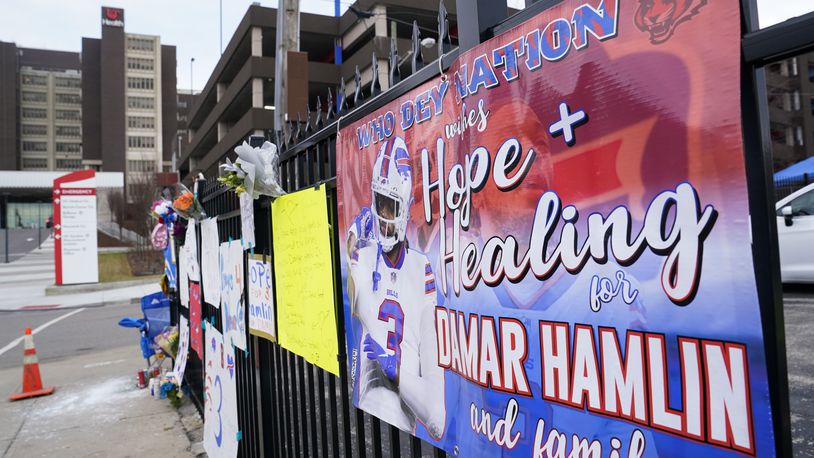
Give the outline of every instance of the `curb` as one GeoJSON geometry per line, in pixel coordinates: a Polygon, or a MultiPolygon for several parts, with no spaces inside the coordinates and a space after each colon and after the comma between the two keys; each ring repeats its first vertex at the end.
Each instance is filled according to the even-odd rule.
{"type": "Polygon", "coordinates": [[[132,298],[115,301],[107,301],[84,304],[64,305],[58,305],[54,307],[30,308],[30,306],[25,306],[21,308],[13,309],[0,309],[0,314],[15,312],[35,312],[42,311],[65,310],[69,310],[81,308],[97,308],[109,305],[126,303],[130,305],[136,304],[140,304],[140,298],[132,298]]]}
{"type": "Polygon", "coordinates": [[[113,282],[71,285],[57,286],[53,285],[45,288],[45,296],[56,296],[72,294],[102,291],[110,289],[115,289],[133,286],[147,285],[156,282],[157,278],[150,278],[149,280],[145,279],[131,280],[113,282]]]}

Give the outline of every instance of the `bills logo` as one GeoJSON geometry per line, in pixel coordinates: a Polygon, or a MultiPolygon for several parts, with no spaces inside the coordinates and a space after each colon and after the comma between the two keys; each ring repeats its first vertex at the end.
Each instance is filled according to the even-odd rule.
{"type": "Polygon", "coordinates": [[[639,5],[634,16],[636,26],[643,32],[649,32],[651,44],[660,44],[666,42],[673,34],[678,25],[689,20],[696,15],[708,0],[639,0],[639,5]]]}

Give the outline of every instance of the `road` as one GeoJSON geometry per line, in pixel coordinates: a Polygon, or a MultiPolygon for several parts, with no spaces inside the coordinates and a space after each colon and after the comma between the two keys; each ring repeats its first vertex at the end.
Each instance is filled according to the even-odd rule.
{"type": "MultiPolygon", "coordinates": [[[[38,241],[38,229],[8,229],[9,239],[9,261],[13,261],[21,257],[37,247],[38,241]]],[[[6,230],[2,229],[0,232],[0,263],[5,262],[6,258],[5,244],[6,230]]],[[[43,241],[47,238],[50,233],[50,229],[43,228],[40,233],[43,241]]]]}
{"type": "MultiPolygon", "coordinates": [[[[0,312],[0,351],[16,338],[22,336],[26,327],[36,328],[68,314],[72,314],[52,324],[38,333],[34,337],[40,363],[122,346],[132,346],[134,352],[140,352],[138,330],[118,326],[118,321],[125,316],[142,317],[139,304],[121,303],[120,304],[86,308],[80,312],[76,309],[0,312]]],[[[22,345],[18,345],[0,355],[0,369],[22,365],[22,345]]]]}
{"type": "Polygon", "coordinates": [[[784,313],[789,380],[792,432],[794,452],[796,457],[814,457],[814,360],[812,356],[814,350],[814,286],[787,286],[784,291],[784,313]]]}

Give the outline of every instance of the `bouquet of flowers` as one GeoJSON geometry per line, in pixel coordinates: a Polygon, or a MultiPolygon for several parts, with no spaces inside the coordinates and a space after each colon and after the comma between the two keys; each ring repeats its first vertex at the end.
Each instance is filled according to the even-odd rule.
{"type": "Polygon", "coordinates": [[[193,219],[198,220],[204,218],[206,215],[202,206],[198,200],[190,190],[180,183],[178,183],[171,189],[172,208],[181,216],[187,219],[193,219]]]}
{"type": "Polygon", "coordinates": [[[252,147],[246,142],[234,149],[239,158],[233,163],[227,158],[226,163],[220,166],[224,173],[217,181],[234,189],[238,195],[246,192],[255,199],[262,195],[278,197],[286,193],[279,184],[278,159],[279,161],[277,147],[269,142],[264,142],[260,148],[252,147]]]}

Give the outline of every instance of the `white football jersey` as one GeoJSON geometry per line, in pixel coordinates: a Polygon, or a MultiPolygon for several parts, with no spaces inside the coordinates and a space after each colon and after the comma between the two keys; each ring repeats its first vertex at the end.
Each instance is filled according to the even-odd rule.
{"type": "MultiPolygon", "coordinates": [[[[376,243],[359,249],[357,259],[350,262],[350,273],[353,277],[355,300],[354,313],[361,323],[363,328],[359,336],[358,345],[359,374],[357,378],[360,408],[401,429],[410,432],[415,430],[416,416],[403,401],[399,393],[398,383],[408,383],[415,377],[425,376],[432,371],[443,371],[437,365],[437,354],[434,312],[436,301],[435,280],[429,262],[424,254],[402,246],[398,260],[392,265],[384,253],[380,253],[376,243]],[[368,334],[390,355],[396,355],[400,360],[397,383],[390,382],[382,373],[377,362],[368,358],[364,351],[364,338],[368,334]]],[[[442,385],[439,393],[427,393],[426,402],[443,402],[444,394],[442,385]]]]}

